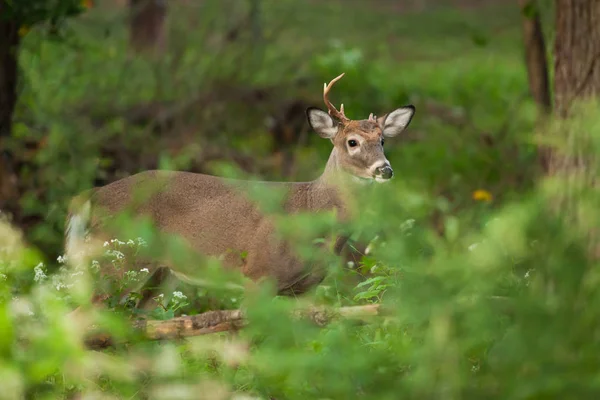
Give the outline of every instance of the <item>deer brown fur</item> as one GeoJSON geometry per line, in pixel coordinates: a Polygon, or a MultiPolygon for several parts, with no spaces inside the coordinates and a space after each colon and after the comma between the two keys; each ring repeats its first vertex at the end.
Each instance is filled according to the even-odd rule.
{"type": "MultiPolygon", "coordinates": [[[[237,269],[254,282],[268,277],[275,282],[278,293],[285,294],[303,293],[321,282],[326,272],[322,266],[309,266],[299,258],[290,243],[278,237],[273,219],[245,194],[245,190],[258,186],[263,190],[282,190],[284,194],[283,213],[290,214],[302,212],[314,213],[335,210],[341,222],[352,216],[351,200],[353,191],[366,181],[388,181],[392,176],[392,169],[383,152],[383,137],[395,136],[406,128],[414,113],[414,106],[402,107],[378,119],[371,114],[368,119],[354,121],[346,118],[342,106],[339,112],[328,100],[329,90],[343,74],[324,87],[324,98],[328,113],[317,108],[308,108],[307,115],[309,124],[315,132],[333,143],[333,149],[320,177],[310,182],[259,182],[227,179],[209,175],[186,172],[164,171],[146,171],[91,190],[75,198],[72,202],[66,228],[66,254],[72,253],[81,239],[87,234],[102,241],[110,239],[113,234],[106,223],[113,216],[126,210],[137,216],[148,216],[159,231],[182,237],[191,249],[208,256],[221,257],[224,268],[237,269]],[[135,197],[138,190],[146,185],[152,185],[152,191],[140,199],[135,197]],[[238,252],[244,252],[248,255],[242,259],[238,252]]],[[[155,280],[161,281],[165,268],[173,272],[178,278],[194,280],[189,271],[182,271],[176,264],[164,263],[144,264],[154,276],[155,280]]],[[[338,255],[346,241],[346,237],[336,237],[334,249],[338,255]]],[[[127,268],[141,268],[139,264],[127,268]]]]}

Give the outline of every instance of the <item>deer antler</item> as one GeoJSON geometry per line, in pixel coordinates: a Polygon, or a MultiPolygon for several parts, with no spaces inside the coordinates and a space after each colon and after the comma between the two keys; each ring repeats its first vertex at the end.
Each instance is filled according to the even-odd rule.
{"type": "Polygon", "coordinates": [[[375,121],[377,121],[377,117],[372,113],[370,113],[369,118],[369,120],[377,122],[375,121]]]}
{"type": "Polygon", "coordinates": [[[342,74],[335,78],[328,84],[324,84],[323,98],[326,105],[328,109],[329,114],[334,117],[338,118],[342,122],[346,122],[350,120],[345,116],[344,111],[344,107],[342,103],[339,112],[329,100],[328,97],[329,92],[335,83],[343,77],[345,73],[342,74]]]}

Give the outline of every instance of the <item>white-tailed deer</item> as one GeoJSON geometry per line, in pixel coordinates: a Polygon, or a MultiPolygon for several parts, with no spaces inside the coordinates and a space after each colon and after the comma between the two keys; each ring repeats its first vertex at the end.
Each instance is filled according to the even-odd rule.
{"type": "MultiPolygon", "coordinates": [[[[329,112],[316,108],[308,108],[306,112],[310,126],[320,137],[331,140],[333,148],[321,176],[311,182],[258,182],[228,179],[197,173],[165,171],[146,171],[91,190],[75,198],[71,205],[66,228],[66,253],[68,258],[86,234],[103,241],[114,237],[104,229],[106,218],[125,210],[133,214],[149,217],[159,231],[180,236],[193,250],[208,256],[223,256],[222,263],[226,268],[239,269],[247,277],[254,281],[272,277],[280,294],[302,293],[321,282],[325,276],[324,268],[308,269],[286,241],[276,236],[276,228],[272,219],[244,194],[244,189],[256,184],[265,190],[278,189],[285,191],[283,207],[285,213],[292,214],[302,212],[314,213],[335,209],[340,219],[349,217],[348,204],[353,191],[368,181],[384,182],[393,177],[393,169],[384,154],[384,138],[397,136],[408,126],[415,111],[412,105],[399,108],[379,118],[372,114],[365,120],[351,120],[345,116],[343,105],[337,110],[328,98],[331,88],[345,74],[341,74],[324,87],[323,98],[329,112]],[[134,192],[146,184],[154,184],[158,189],[140,201],[134,201],[134,192]],[[239,252],[245,252],[244,260],[239,257],[239,252]]],[[[144,264],[159,281],[170,271],[179,278],[191,278],[188,271],[183,272],[176,264],[151,266],[144,264]]],[[[336,238],[335,251],[339,254],[346,241],[346,237],[336,238]]],[[[140,265],[127,267],[141,269],[140,265]]]]}

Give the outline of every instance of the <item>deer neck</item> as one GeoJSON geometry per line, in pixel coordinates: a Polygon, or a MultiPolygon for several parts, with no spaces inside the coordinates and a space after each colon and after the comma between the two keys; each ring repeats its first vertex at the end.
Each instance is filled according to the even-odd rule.
{"type": "Polygon", "coordinates": [[[334,148],[331,153],[321,176],[313,182],[317,185],[328,187],[341,187],[347,190],[355,190],[365,185],[365,183],[344,170],[339,161],[338,150],[334,148]]]}
{"type": "Polygon", "coordinates": [[[360,190],[360,185],[353,181],[353,177],[349,174],[345,172],[339,162],[337,150],[333,149],[328,160],[321,176],[309,184],[309,200],[310,208],[314,210],[319,210],[336,209],[340,221],[347,221],[352,219],[357,216],[356,190],[360,190]]]}
{"type": "Polygon", "coordinates": [[[326,187],[339,186],[345,179],[345,174],[339,164],[337,149],[334,148],[331,153],[321,176],[314,182],[317,186],[326,187]]]}
{"type": "Polygon", "coordinates": [[[349,196],[348,190],[351,189],[347,173],[346,174],[340,166],[336,148],[334,148],[330,155],[323,172],[320,177],[310,183],[311,203],[314,209],[326,208],[333,205],[339,207],[344,207],[345,203],[343,200],[349,196]]]}

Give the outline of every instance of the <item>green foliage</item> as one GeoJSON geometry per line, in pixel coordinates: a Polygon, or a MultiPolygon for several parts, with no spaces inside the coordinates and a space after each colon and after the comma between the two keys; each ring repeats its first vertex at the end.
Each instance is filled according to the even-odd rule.
{"type": "MultiPolygon", "coordinates": [[[[10,306],[5,317],[3,353],[22,389],[31,394],[58,395],[73,388],[86,392],[99,386],[118,396],[137,391],[193,389],[198,382],[218,382],[221,390],[245,392],[264,397],[304,398],[308,397],[345,398],[359,395],[368,398],[393,398],[400,391],[410,398],[468,397],[481,398],[587,395],[597,392],[594,385],[574,385],[572,370],[582,379],[592,378],[597,364],[592,357],[596,344],[589,336],[594,330],[594,309],[599,300],[594,263],[588,260],[579,234],[544,209],[548,199],[540,192],[497,210],[483,229],[460,230],[454,241],[441,239],[406,216],[416,214],[410,206],[392,217],[375,213],[382,235],[371,244],[363,267],[369,269],[370,277],[352,288],[337,287],[341,295],[353,295],[348,304],[379,303],[387,309],[387,317],[378,317],[364,324],[341,320],[322,329],[290,316],[296,300],[272,297],[269,289],[245,295],[241,305],[248,315],[249,326],[240,332],[238,339],[196,339],[175,346],[139,343],[131,348],[120,348],[100,365],[88,366],[99,355],[80,349],[77,325],[66,323],[64,316],[70,305],[87,298],[63,296],[73,290],[87,292],[90,287],[84,275],[63,271],[76,280],[64,285],[37,267],[33,289],[3,303],[10,306]],[[142,381],[125,371],[137,365],[146,376],[142,381]],[[14,340],[27,348],[22,357],[15,355],[14,340]],[[212,367],[209,354],[217,353],[217,364],[212,367]],[[158,371],[145,366],[158,364],[158,371]]],[[[165,319],[181,313],[195,313],[189,296],[175,290],[173,299],[150,314],[155,319],[165,319]]],[[[118,315],[107,313],[98,323],[118,336],[137,342],[118,315]]],[[[129,248],[127,241],[112,240],[104,249],[117,268],[123,260],[118,249],[129,248]]],[[[14,287],[13,274],[5,269],[7,288],[14,287]]],[[[380,202],[396,204],[394,197],[382,196],[380,202]]]]}
{"type": "Polygon", "coordinates": [[[73,17],[81,13],[87,8],[85,0],[30,0],[26,1],[12,0],[3,0],[3,5],[1,18],[5,18],[9,20],[16,21],[21,25],[29,27],[43,22],[50,21],[53,27],[56,28],[68,18],[73,17]]]}
{"type": "MultiPolygon", "coordinates": [[[[582,237],[597,224],[597,192],[575,181],[537,182],[534,134],[535,108],[529,98],[520,47],[520,16],[518,7],[506,4],[474,11],[439,9],[404,15],[381,3],[263,1],[264,48],[254,55],[251,34],[228,44],[222,35],[244,18],[244,6],[225,13],[220,0],[170,8],[170,50],[158,61],[128,55],[123,15],[108,7],[68,21],[65,40],[56,43],[36,28],[25,36],[20,55],[23,82],[11,146],[21,150],[30,164],[21,172],[22,184],[34,189],[22,198],[23,213],[39,220],[28,227],[25,238],[2,220],[0,227],[0,382],[7,398],[70,398],[79,393],[90,398],[253,398],[318,399],[591,398],[597,394],[597,309],[600,304],[597,263],[588,258],[582,237]],[[146,220],[133,221],[125,214],[114,220],[123,235],[101,244],[98,256],[72,269],[62,257],[63,223],[68,199],[85,188],[153,167],[209,171],[236,178],[279,179],[278,171],[269,163],[271,138],[261,121],[289,99],[302,99],[321,106],[322,82],[346,72],[331,97],[336,105],[343,102],[350,118],[381,115],[407,103],[416,104],[417,113],[405,137],[386,141],[386,153],[397,175],[389,185],[366,187],[355,199],[361,206],[358,220],[340,228],[331,214],[285,216],[281,211],[281,192],[250,189],[248,194],[273,216],[283,238],[292,238],[300,254],[309,261],[323,261],[330,271],[324,283],[300,298],[274,297],[271,281],[249,291],[239,274],[223,271],[219,259],[196,257],[178,238],[159,236],[146,220]],[[162,320],[211,310],[243,308],[250,324],[236,334],[222,333],[176,341],[147,342],[131,329],[131,316],[162,320]],[[148,311],[130,307],[140,298],[139,286],[151,273],[143,269],[118,276],[128,262],[145,257],[167,259],[194,274],[195,283],[162,288],[148,311]],[[386,313],[367,320],[339,319],[322,328],[291,315],[296,306],[318,304],[335,307],[378,304],[386,313]],[[368,244],[360,263],[344,265],[328,254],[328,237],[343,227],[353,231],[351,244],[368,244]],[[168,129],[132,121],[131,115],[144,106],[164,104],[185,110],[168,129]],[[87,323],[113,335],[119,344],[112,350],[90,351],[83,346],[83,322],[66,316],[79,305],[87,323]],[[557,217],[550,211],[557,192],[567,195],[577,219],[557,217]],[[247,91],[276,87],[273,100],[248,100],[247,91]],[[92,289],[107,293],[106,309],[90,309],[92,289]],[[112,278],[98,276],[100,267],[113,273],[112,278]],[[308,86],[291,83],[302,77],[308,86]]],[[[309,132],[305,143],[294,148],[298,181],[316,178],[331,148],[330,143],[309,132]]],[[[592,155],[598,150],[596,107],[590,107],[579,120],[552,125],[552,132],[590,132],[589,136],[567,151],[592,155]]],[[[547,144],[565,147],[557,133],[547,144]]]]}

